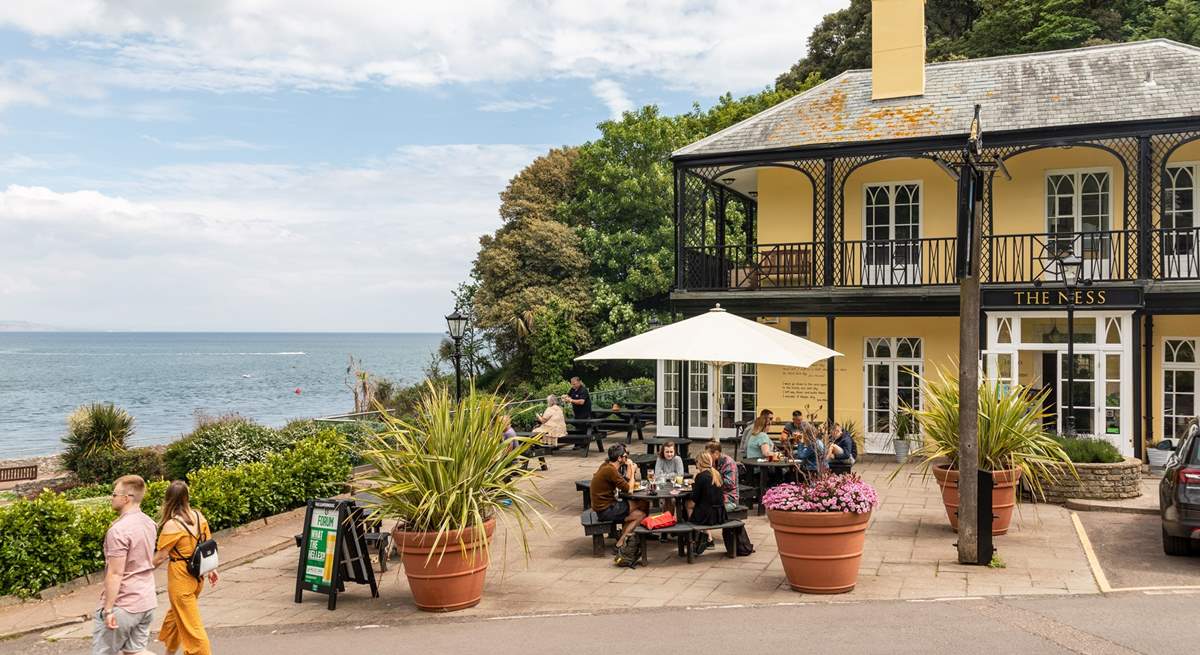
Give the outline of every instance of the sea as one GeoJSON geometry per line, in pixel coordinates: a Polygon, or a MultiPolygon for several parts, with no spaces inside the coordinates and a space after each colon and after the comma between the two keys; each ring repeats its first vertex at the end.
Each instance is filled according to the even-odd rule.
{"type": "Polygon", "coordinates": [[[236,413],[271,426],[280,426],[289,420],[351,412],[354,404],[347,371],[350,356],[360,360],[363,370],[404,385],[422,380],[425,368],[442,337],[435,333],[144,333],[122,332],[0,332],[0,460],[58,453],[68,414],[78,405],[94,402],[113,402],[127,410],[136,420],[132,445],[151,445],[169,442],[193,429],[197,416],[236,413]]]}

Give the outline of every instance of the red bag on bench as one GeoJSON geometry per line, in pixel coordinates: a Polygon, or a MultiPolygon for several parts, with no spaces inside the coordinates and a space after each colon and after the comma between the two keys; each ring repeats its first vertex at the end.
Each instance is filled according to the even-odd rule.
{"type": "Polygon", "coordinates": [[[652,530],[676,525],[677,521],[674,515],[670,512],[664,512],[664,513],[648,516],[641,521],[641,525],[652,530]]]}

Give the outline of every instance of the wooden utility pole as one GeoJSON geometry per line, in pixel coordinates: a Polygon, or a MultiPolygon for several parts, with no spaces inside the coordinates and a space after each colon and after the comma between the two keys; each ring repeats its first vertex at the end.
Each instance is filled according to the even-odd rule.
{"type": "Polygon", "coordinates": [[[959,416],[958,483],[959,498],[958,515],[958,559],[961,564],[979,564],[979,502],[978,445],[980,341],[980,251],[982,239],[983,190],[984,176],[993,172],[1000,164],[999,160],[984,158],[980,120],[981,106],[976,104],[959,179],[959,205],[956,271],[960,284],[959,416]]]}
{"type": "Polygon", "coordinates": [[[963,564],[978,564],[978,417],[980,305],[979,252],[981,242],[982,210],[981,176],[968,165],[963,168],[964,183],[960,186],[970,194],[971,210],[968,220],[972,222],[969,239],[958,245],[970,249],[966,274],[960,281],[959,417],[958,487],[959,495],[958,518],[958,561],[963,564]]]}

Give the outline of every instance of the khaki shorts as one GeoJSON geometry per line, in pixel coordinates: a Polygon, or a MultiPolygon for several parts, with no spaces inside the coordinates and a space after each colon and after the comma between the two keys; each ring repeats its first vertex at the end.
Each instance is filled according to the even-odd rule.
{"type": "Polygon", "coordinates": [[[105,624],[102,609],[97,609],[94,615],[93,642],[92,655],[119,655],[123,653],[138,653],[146,650],[149,641],[151,625],[154,613],[154,609],[139,613],[130,613],[117,606],[114,610],[118,625],[117,629],[109,629],[105,624]]]}

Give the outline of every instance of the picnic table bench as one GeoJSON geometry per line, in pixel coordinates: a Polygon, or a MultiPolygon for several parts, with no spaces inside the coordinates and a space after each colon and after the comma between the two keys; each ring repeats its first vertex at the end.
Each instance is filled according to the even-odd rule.
{"type": "Polygon", "coordinates": [[[581,522],[585,535],[593,537],[593,557],[599,557],[604,556],[605,536],[615,539],[620,537],[621,523],[613,521],[605,521],[599,518],[596,512],[587,507],[581,514],[581,522]]]}
{"type": "Polygon", "coordinates": [[[595,442],[598,452],[604,453],[603,439],[608,433],[601,428],[602,419],[592,418],[588,419],[567,418],[568,434],[558,439],[560,443],[572,444],[578,449],[582,449],[585,457],[590,453],[590,444],[595,442]]]}
{"type": "MultiPolygon", "coordinates": [[[[634,535],[640,542],[643,565],[647,564],[647,555],[646,542],[650,536],[665,535],[676,539],[680,556],[685,556],[689,564],[694,563],[693,541],[696,534],[713,530],[735,529],[744,527],[744,522],[739,519],[731,519],[721,524],[708,525],[685,522],[677,523],[672,526],[652,530],[640,525],[635,528],[634,535]]],[[[726,557],[731,558],[737,557],[732,542],[726,544],[726,557]]]]}
{"type": "Polygon", "coordinates": [[[615,432],[626,431],[626,443],[631,443],[634,432],[636,432],[639,440],[644,439],[643,428],[648,422],[646,415],[639,411],[620,409],[622,410],[600,409],[593,408],[592,413],[592,418],[601,420],[599,427],[603,429],[615,432]]]}

